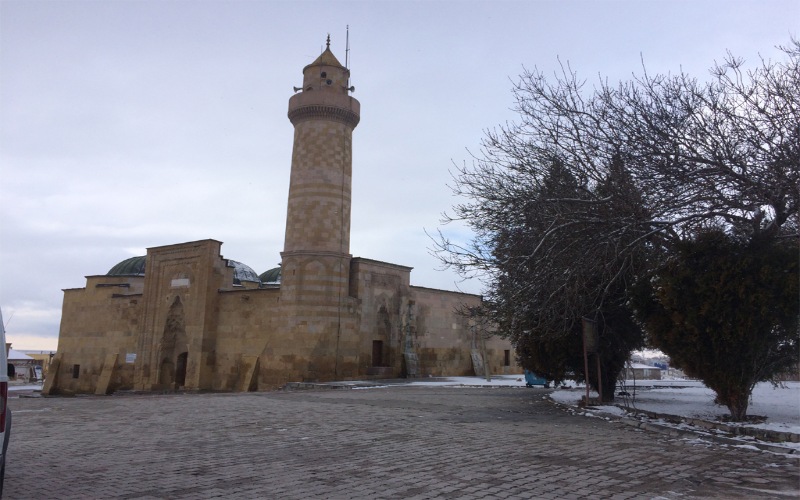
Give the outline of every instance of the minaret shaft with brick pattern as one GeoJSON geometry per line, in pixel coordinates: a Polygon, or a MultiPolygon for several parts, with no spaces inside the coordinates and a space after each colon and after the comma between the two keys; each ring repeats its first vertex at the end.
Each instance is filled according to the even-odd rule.
{"type": "Polygon", "coordinates": [[[304,68],[302,90],[290,98],[288,116],[294,127],[294,136],[284,249],[282,253],[281,300],[289,334],[297,341],[298,352],[316,360],[307,367],[299,367],[304,379],[319,380],[335,378],[344,374],[340,348],[343,336],[355,330],[349,310],[350,236],[352,166],[352,133],[359,121],[360,103],[349,95],[349,70],[340,64],[328,47],[316,60],[304,68]]]}

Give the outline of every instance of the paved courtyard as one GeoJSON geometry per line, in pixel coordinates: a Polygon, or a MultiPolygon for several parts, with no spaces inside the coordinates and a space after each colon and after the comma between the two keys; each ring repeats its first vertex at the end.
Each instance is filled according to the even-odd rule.
{"type": "Polygon", "coordinates": [[[423,498],[800,498],[800,459],[773,454],[674,439],[607,420],[570,415],[542,399],[548,391],[535,389],[396,386],[361,390],[280,391],[271,393],[140,395],[98,397],[10,399],[14,417],[4,498],[266,498],[270,499],[423,498]]]}

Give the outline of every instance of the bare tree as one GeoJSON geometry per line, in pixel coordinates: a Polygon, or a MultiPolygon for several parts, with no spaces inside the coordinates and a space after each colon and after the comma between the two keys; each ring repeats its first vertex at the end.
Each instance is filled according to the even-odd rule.
{"type": "MultiPolygon", "coordinates": [[[[613,86],[602,79],[591,90],[567,64],[551,79],[537,71],[525,71],[513,88],[519,121],[488,132],[473,162],[455,169],[453,192],[463,198],[443,220],[464,222],[474,231],[474,239],[464,244],[450,240],[441,230],[434,248],[443,263],[467,277],[477,276],[485,281],[489,308],[500,328],[523,350],[525,342],[572,336],[582,315],[603,319],[607,306],[618,312],[626,305],[626,291],[634,280],[649,276],[662,266],[675,244],[708,227],[720,227],[752,239],[797,237],[800,157],[800,43],[792,41],[780,62],[761,60],[757,67],[746,72],[744,62],[729,54],[721,64],[715,64],[707,82],[685,75],[641,75],[613,86]]],[[[632,336],[618,348],[627,349],[639,342],[632,336]]],[[[609,332],[620,328],[608,323],[609,332]]]]}

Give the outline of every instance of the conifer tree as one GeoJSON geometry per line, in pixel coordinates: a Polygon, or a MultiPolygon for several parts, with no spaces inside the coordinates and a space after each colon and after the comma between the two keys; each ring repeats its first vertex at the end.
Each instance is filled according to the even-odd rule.
{"type": "Polygon", "coordinates": [[[716,392],[718,403],[728,407],[732,421],[745,420],[751,392],[756,383],[769,380],[789,369],[796,369],[800,352],[798,265],[798,244],[789,240],[760,240],[744,242],[719,230],[709,230],[688,241],[681,242],[670,260],[633,300],[654,345],[670,355],[672,362],[691,376],[699,379],[716,392]]]}

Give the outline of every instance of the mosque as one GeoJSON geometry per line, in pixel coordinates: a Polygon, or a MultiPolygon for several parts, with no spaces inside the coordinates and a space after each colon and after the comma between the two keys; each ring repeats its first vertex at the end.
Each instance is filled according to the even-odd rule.
{"type": "Polygon", "coordinates": [[[360,119],[360,102],[351,96],[350,73],[330,51],[330,38],[320,57],[303,69],[303,84],[289,100],[288,117],[294,127],[294,135],[285,238],[280,267],[258,274],[247,265],[221,256],[222,242],[210,239],[149,248],[146,255],[123,260],[104,275],[87,276],[85,288],[65,289],[58,347],[43,390],[44,394],[109,393],[116,391],[159,391],[182,390],[245,391],[270,390],[290,382],[519,373],[510,344],[470,317],[469,311],[481,305],[481,296],[410,285],[410,267],[352,256],[349,252],[351,208],[352,134],[360,119]]]}

